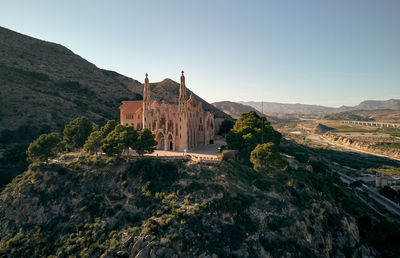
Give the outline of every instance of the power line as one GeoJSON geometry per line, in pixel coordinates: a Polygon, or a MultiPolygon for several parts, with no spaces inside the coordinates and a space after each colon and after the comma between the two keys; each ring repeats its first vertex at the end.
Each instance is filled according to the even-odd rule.
{"type": "Polygon", "coordinates": [[[261,144],[263,144],[263,136],[264,126],[264,122],[263,117],[264,119],[263,108],[263,99],[261,102],[262,107],[261,122],[262,123],[261,126],[261,144]]]}

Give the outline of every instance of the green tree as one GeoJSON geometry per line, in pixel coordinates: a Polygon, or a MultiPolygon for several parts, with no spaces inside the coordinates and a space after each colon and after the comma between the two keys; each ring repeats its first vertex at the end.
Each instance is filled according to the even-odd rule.
{"type": "Polygon", "coordinates": [[[240,117],[236,122],[233,128],[226,136],[226,141],[230,149],[239,150],[240,157],[246,161],[249,161],[251,151],[259,144],[262,143],[272,142],[279,146],[281,139],[281,134],[273,129],[273,128],[270,124],[265,117],[260,117],[257,113],[253,111],[248,111],[250,112],[243,113],[240,117]]]}
{"type": "Polygon", "coordinates": [[[106,138],[109,133],[115,129],[115,128],[119,123],[117,121],[113,120],[109,120],[100,130],[101,133],[103,138],[106,138]]]}
{"type": "Polygon", "coordinates": [[[90,153],[96,153],[96,155],[98,150],[99,150],[103,143],[103,139],[102,134],[100,131],[95,131],[93,132],[92,132],[83,146],[84,150],[90,153]]]}
{"type": "Polygon", "coordinates": [[[217,133],[220,135],[226,135],[233,127],[235,123],[235,121],[234,120],[226,119],[221,123],[221,124],[219,128],[219,132],[217,133]]]}
{"type": "Polygon", "coordinates": [[[65,126],[64,131],[64,135],[63,139],[68,150],[73,150],[77,149],[82,148],[87,139],[92,132],[96,130],[98,126],[94,123],[90,121],[87,117],[83,116],[75,119],[65,126]]]}
{"type": "Polygon", "coordinates": [[[259,172],[264,171],[270,168],[283,168],[287,166],[287,162],[281,158],[278,147],[274,144],[274,143],[271,142],[263,144],[258,144],[255,149],[251,152],[250,160],[253,165],[255,170],[259,172]]]}
{"type": "Polygon", "coordinates": [[[59,135],[60,134],[52,132],[54,133],[44,134],[40,135],[38,138],[31,143],[30,144],[26,152],[28,161],[37,162],[41,162],[45,161],[47,163],[49,158],[55,157],[57,154],[59,150],[59,146],[60,140],[59,135]]]}
{"type": "Polygon", "coordinates": [[[131,126],[125,126],[118,124],[114,129],[114,130],[110,132],[104,140],[102,147],[102,150],[108,155],[122,155],[123,151],[128,149],[129,147],[133,148],[138,138],[138,134],[136,130],[131,126]]]}
{"type": "Polygon", "coordinates": [[[157,145],[157,141],[155,141],[155,135],[147,128],[143,128],[140,132],[137,140],[133,147],[133,148],[139,155],[143,155],[145,153],[151,153],[155,150],[157,145]]]}

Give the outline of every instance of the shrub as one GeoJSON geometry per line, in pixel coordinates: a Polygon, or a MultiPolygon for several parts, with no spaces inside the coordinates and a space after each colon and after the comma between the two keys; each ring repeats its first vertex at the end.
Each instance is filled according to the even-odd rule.
{"type": "Polygon", "coordinates": [[[175,163],[151,159],[141,159],[131,164],[131,166],[128,170],[129,174],[136,177],[141,178],[141,183],[145,184],[145,191],[147,191],[151,194],[155,194],[157,192],[161,192],[167,189],[171,189],[171,185],[179,179],[178,168],[175,163]]]}
{"type": "Polygon", "coordinates": [[[271,142],[263,144],[258,144],[256,147],[251,153],[250,161],[254,166],[254,170],[258,171],[259,172],[267,170],[269,168],[283,168],[287,166],[287,162],[281,158],[279,151],[279,150],[275,144],[271,142]]]}

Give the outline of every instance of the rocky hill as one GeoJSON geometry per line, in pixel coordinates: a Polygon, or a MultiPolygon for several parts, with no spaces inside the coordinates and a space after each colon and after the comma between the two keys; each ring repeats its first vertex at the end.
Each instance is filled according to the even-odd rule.
{"type": "Polygon", "coordinates": [[[388,100],[383,101],[373,100],[367,100],[362,102],[358,105],[354,107],[355,109],[366,110],[388,109],[395,110],[400,110],[400,99],[390,99],[388,100]]]}
{"type": "Polygon", "coordinates": [[[398,110],[386,109],[379,109],[377,110],[362,110],[348,111],[332,114],[328,114],[324,116],[325,119],[334,120],[345,120],[368,121],[391,122],[400,122],[400,111],[398,110]]]}
{"type": "Polygon", "coordinates": [[[254,111],[259,115],[261,115],[261,112],[252,107],[251,106],[238,103],[229,101],[223,101],[219,102],[216,102],[212,103],[212,105],[236,119],[240,117],[241,114],[250,111],[254,111]]]}
{"type": "Polygon", "coordinates": [[[344,187],[339,178],[322,173],[321,165],[315,164],[316,171],[290,168],[286,171],[271,171],[267,173],[256,173],[250,168],[232,161],[225,161],[217,165],[206,165],[187,163],[180,161],[167,161],[143,159],[128,161],[98,156],[89,156],[78,161],[63,161],[56,164],[31,166],[30,170],[15,178],[0,194],[0,256],[11,257],[73,256],[110,257],[357,257],[398,257],[399,249],[395,242],[399,235],[398,225],[376,216],[369,215],[372,211],[361,202],[351,189],[344,187]]]}
{"type": "Polygon", "coordinates": [[[400,159],[400,146],[399,142],[396,137],[373,137],[363,136],[359,137],[344,135],[340,135],[330,132],[326,132],[322,137],[328,141],[337,144],[368,152],[370,153],[374,153],[388,157],[396,159],[400,159]]]}
{"type": "Polygon", "coordinates": [[[291,113],[300,114],[322,114],[334,112],[335,108],[322,106],[320,105],[294,104],[279,103],[271,102],[253,102],[255,101],[245,102],[239,102],[239,103],[250,106],[260,111],[263,104],[263,109],[264,113],[284,113],[293,114],[291,113]]]}
{"type": "MultiPolygon", "coordinates": [[[[342,112],[347,111],[366,110],[370,110],[389,109],[399,111],[400,109],[400,99],[391,99],[385,101],[367,100],[362,102],[358,105],[354,106],[342,106],[338,108],[328,107],[319,105],[297,104],[276,103],[272,102],[263,102],[264,113],[276,113],[299,114],[328,114],[342,112]]],[[[252,101],[248,102],[241,101],[240,104],[251,106],[261,112],[261,102],[256,102],[252,101]]]]}
{"type": "MultiPolygon", "coordinates": [[[[140,82],[112,71],[100,69],[61,45],[40,40],[20,34],[5,28],[0,27],[0,87],[2,95],[0,102],[1,107],[0,120],[0,131],[6,129],[15,129],[22,125],[29,124],[39,125],[44,124],[54,129],[58,129],[67,122],[80,115],[85,115],[94,121],[101,123],[109,119],[114,119],[118,120],[119,112],[118,108],[122,100],[134,100],[142,98],[143,86],[140,82]]],[[[171,80],[165,80],[161,82],[152,84],[153,97],[158,100],[162,99],[169,103],[176,103],[179,84],[171,80]]],[[[226,117],[228,116],[201,99],[206,110],[210,110],[218,117],[226,117]]]]}
{"type": "Polygon", "coordinates": [[[312,133],[317,134],[323,134],[329,131],[335,130],[335,128],[332,128],[320,123],[318,123],[314,128],[312,131],[312,133]]]}

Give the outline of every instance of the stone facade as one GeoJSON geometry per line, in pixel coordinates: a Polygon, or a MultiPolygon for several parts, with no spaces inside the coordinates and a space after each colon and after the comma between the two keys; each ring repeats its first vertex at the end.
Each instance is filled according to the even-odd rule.
{"type": "Polygon", "coordinates": [[[195,99],[192,93],[189,99],[186,98],[186,92],[185,77],[182,70],[179,98],[178,105],[162,103],[158,103],[157,101],[151,100],[148,75],[146,74],[144,89],[143,100],[137,101],[122,101],[120,108],[120,121],[122,125],[130,125],[139,130],[143,128],[149,128],[155,136],[158,143],[157,149],[162,150],[174,150],[181,151],[190,149],[199,146],[210,144],[214,143],[214,125],[215,127],[214,117],[211,113],[203,111],[202,103],[195,99]]]}

